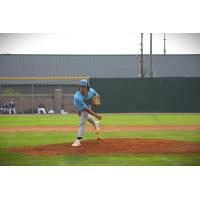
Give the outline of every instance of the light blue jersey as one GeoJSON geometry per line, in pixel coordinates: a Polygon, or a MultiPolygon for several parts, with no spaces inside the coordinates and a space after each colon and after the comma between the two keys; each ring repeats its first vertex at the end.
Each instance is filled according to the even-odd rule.
{"type": "Polygon", "coordinates": [[[74,104],[78,111],[80,112],[85,109],[88,108],[90,109],[91,107],[92,101],[92,97],[98,95],[98,94],[94,89],[90,88],[88,92],[88,95],[84,96],[83,95],[80,91],[77,91],[74,96],[74,104]]]}

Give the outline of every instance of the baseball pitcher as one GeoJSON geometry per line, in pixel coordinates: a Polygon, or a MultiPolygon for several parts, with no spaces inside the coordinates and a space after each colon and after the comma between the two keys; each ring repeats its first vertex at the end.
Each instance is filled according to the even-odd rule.
{"type": "Polygon", "coordinates": [[[100,98],[97,92],[89,86],[89,84],[87,80],[83,79],[82,81],[81,79],[79,86],[79,90],[75,93],[74,98],[74,104],[77,110],[80,117],[80,126],[77,134],[77,138],[76,139],[72,145],[76,147],[81,145],[81,142],[80,142],[83,137],[85,129],[86,123],[86,121],[90,122],[94,127],[96,131],[96,135],[97,139],[101,139],[99,135],[100,133],[99,123],[98,121],[99,119],[100,121],[102,117],[101,115],[96,113],[91,110],[91,105],[100,105],[100,98]],[[97,121],[93,118],[93,116],[97,118],[98,119],[97,121]]]}

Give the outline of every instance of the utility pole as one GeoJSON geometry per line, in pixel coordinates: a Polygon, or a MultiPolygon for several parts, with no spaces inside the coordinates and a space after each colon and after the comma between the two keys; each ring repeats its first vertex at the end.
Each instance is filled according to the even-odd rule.
{"type": "Polygon", "coordinates": [[[33,84],[31,84],[31,110],[33,115],[33,109],[34,105],[32,104],[34,104],[33,99],[33,95],[34,91],[33,84]]]}
{"type": "Polygon", "coordinates": [[[141,69],[141,78],[144,78],[144,65],[143,52],[143,33],[141,33],[141,63],[140,61],[141,69]]]}
{"type": "Polygon", "coordinates": [[[164,35],[164,55],[166,55],[166,41],[165,32],[164,35]]]}
{"type": "Polygon", "coordinates": [[[152,62],[152,33],[150,33],[150,76],[152,79],[153,75],[152,62]]]}

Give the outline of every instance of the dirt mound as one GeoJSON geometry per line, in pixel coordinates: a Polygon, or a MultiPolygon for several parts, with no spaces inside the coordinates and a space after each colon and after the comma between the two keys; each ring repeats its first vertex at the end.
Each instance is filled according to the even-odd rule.
{"type": "Polygon", "coordinates": [[[71,147],[71,143],[61,144],[55,144],[40,146],[17,148],[10,148],[9,150],[13,152],[23,153],[27,155],[46,155],[50,156],[57,155],[99,155],[130,154],[183,154],[196,153],[200,153],[200,143],[188,142],[179,141],[171,140],[149,139],[143,139],[121,138],[108,138],[110,139],[98,140],[90,140],[82,141],[82,145],[79,147],[71,147]]]}
{"type": "MultiPolygon", "coordinates": [[[[135,126],[117,125],[113,126],[109,125],[102,125],[101,128],[101,132],[110,132],[135,131],[141,131],[160,130],[183,130],[187,131],[196,130],[200,130],[200,126],[199,125],[175,126],[164,125],[162,126],[153,125],[149,126],[135,126]]],[[[73,132],[77,131],[79,127],[77,126],[32,126],[26,127],[20,126],[22,127],[0,127],[0,133],[15,132],[25,131],[29,132],[42,131],[48,131],[48,132],[52,131],[56,131],[73,132]]],[[[87,126],[86,129],[87,132],[94,132],[94,127],[90,126],[87,126]]]]}

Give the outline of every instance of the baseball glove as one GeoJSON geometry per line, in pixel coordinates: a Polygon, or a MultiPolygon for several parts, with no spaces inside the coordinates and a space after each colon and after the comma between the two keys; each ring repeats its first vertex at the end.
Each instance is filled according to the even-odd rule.
{"type": "Polygon", "coordinates": [[[93,96],[92,99],[92,104],[96,106],[100,105],[101,104],[100,100],[100,96],[96,95],[97,96],[93,96]]]}

